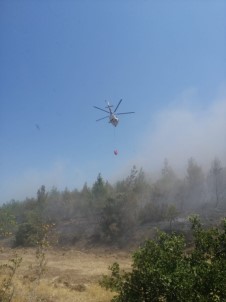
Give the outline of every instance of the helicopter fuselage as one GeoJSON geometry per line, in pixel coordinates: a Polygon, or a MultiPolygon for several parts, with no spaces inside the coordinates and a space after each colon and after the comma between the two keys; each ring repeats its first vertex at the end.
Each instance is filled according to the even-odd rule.
{"type": "Polygon", "coordinates": [[[119,119],[120,118],[116,117],[113,113],[110,113],[109,119],[109,123],[110,123],[114,126],[116,127],[118,125],[119,119]]]}

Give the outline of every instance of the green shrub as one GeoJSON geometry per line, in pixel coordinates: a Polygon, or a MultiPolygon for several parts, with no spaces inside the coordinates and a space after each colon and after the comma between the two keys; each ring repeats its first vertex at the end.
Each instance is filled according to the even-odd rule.
{"type": "Polygon", "coordinates": [[[16,233],[15,240],[15,245],[18,246],[36,246],[38,242],[42,239],[43,235],[43,231],[41,227],[37,225],[37,226],[33,224],[29,223],[23,223],[19,225],[18,230],[16,233]]]}
{"type": "Polygon", "coordinates": [[[207,302],[226,301],[226,221],[224,221],[223,229],[219,228],[203,229],[199,220],[195,217],[191,218],[194,241],[194,249],[188,253],[186,251],[185,238],[181,235],[159,233],[157,240],[153,241],[147,241],[144,246],[134,253],[131,273],[120,271],[119,265],[115,264],[110,268],[111,272],[111,276],[104,276],[100,283],[101,286],[116,292],[117,294],[112,301],[117,302],[150,302],[154,301],[177,302],[207,302]]]}
{"type": "Polygon", "coordinates": [[[3,208],[0,208],[0,237],[7,237],[11,235],[12,235],[13,232],[16,225],[16,221],[15,216],[10,213],[10,212],[3,208]]]}
{"type": "Polygon", "coordinates": [[[103,239],[107,242],[113,243],[118,241],[128,230],[131,230],[134,224],[134,219],[136,211],[135,210],[135,206],[132,200],[130,200],[126,194],[118,194],[114,197],[109,197],[106,201],[101,213],[100,225],[101,231],[103,234],[103,239]]]}

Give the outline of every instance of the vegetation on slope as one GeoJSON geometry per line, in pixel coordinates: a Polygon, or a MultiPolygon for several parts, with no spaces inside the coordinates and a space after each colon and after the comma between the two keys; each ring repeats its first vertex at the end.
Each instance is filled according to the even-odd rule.
{"type": "MultiPolygon", "coordinates": [[[[35,287],[40,288],[40,282],[46,269],[46,249],[49,243],[62,246],[82,243],[89,246],[100,245],[126,247],[131,243],[139,244],[145,241],[143,247],[134,254],[132,270],[128,272],[122,272],[118,264],[114,264],[111,269],[112,275],[103,279],[101,285],[118,293],[112,301],[137,301],[226,301],[225,290],[225,279],[226,271],[225,262],[226,238],[225,233],[226,227],[225,220],[223,228],[213,227],[225,214],[226,204],[226,168],[222,166],[218,159],[214,160],[209,171],[206,174],[194,159],[189,159],[186,176],[182,178],[178,177],[166,159],[159,178],[151,181],[142,169],[138,170],[135,165],[127,177],[113,185],[108,182],[99,174],[92,187],[85,184],[82,190],[65,190],[61,192],[54,188],[47,192],[44,185],[38,189],[36,198],[27,198],[23,201],[12,201],[0,207],[0,238],[10,237],[14,247],[35,247],[36,260],[30,271],[34,273],[35,277],[29,291],[33,293],[35,287]],[[210,228],[206,229],[201,226],[200,220],[193,218],[192,225],[192,235],[187,228],[185,218],[191,212],[199,213],[203,222],[210,228]],[[159,233],[156,241],[144,240],[152,237],[157,233],[153,231],[155,226],[159,227],[168,233],[159,233]],[[194,245],[194,249],[187,249],[189,243],[194,245]],[[141,234],[144,229],[149,231],[141,234]]],[[[0,301],[12,301],[15,296],[15,286],[14,281],[15,275],[21,264],[22,259],[16,254],[7,261],[0,265],[1,274],[0,295],[0,301]]],[[[37,301],[52,301],[37,297],[37,301]]]]}
{"type": "Polygon", "coordinates": [[[217,158],[213,161],[210,170],[205,174],[201,168],[194,159],[189,159],[185,178],[178,177],[166,159],[158,179],[152,180],[146,175],[142,169],[138,169],[134,166],[128,176],[112,185],[99,174],[91,188],[86,183],[81,190],[70,191],[66,189],[61,192],[56,188],[52,188],[48,193],[44,185],[39,188],[36,198],[27,198],[23,201],[12,201],[0,206],[0,231],[11,234],[15,237],[15,246],[31,246],[43,238],[43,225],[51,225],[59,244],[72,244],[82,241],[98,244],[102,243],[124,245],[134,240],[132,234],[138,229],[148,224],[158,224],[164,221],[164,230],[173,231],[174,223],[179,216],[181,221],[191,213],[199,213],[208,223],[220,218],[222,213],[226,208],[226,170],[217,158]]]}

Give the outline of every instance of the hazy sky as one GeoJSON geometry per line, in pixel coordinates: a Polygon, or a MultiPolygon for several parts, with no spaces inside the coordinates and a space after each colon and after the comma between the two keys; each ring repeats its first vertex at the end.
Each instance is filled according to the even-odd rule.
{"type": "Polygon", "coordinates": [[[218,156],[226,165],[226,1],[204,1],[99,0],[77,0],[72,1],[50,0],[0,0],[0,203],[9,200],[35,196],[38,188],[43,184],[49,189],[53,186],[63,190],[66,186],[70,189],[79,188],[87,181],[91,186],[100,171],[105,180],[113,181],[134,164],[150,171],[160,169],[166,156],[172,165],[179,169],[186,165],[188,157],[194,156],[200,164],[208,164],[214,156],[218,156]],[[116,129],[105,120],[96,122],[104,113],[93,108],[93,105],[104,108],[106,99],[116,106],[121,97],[123,101],[119,111],[135,111],[135,115],[121,116],[119,124],[116,129]],[[118,155],[114,156],[113,149],[118,149],[118,155]]]}

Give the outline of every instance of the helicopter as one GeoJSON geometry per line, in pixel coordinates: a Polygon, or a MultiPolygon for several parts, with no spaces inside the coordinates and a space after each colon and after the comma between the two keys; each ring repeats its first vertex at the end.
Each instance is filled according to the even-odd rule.
{"type": "Polygon", "coordinates": [[[116,112],[122,101],[122,99],[120,99],[120,100],[116,107],[114,111],[112,110],[113,106],[114,105],[110,105],[110,103],[106,101],[107,106],[104,108],[108,109],[108,111],[104,109],[94,106],[93,107],[100,110],[105,112],[109,114],[108,115],[102,118],[95,120],[97,121],[104,120],[102,119],[109,118],[109,123],[111,123],[115,128],[118,125],[119,119],[117,116],[118,115],[127,114],[131,114],[136,112],[129,112],[117,113],[116,115],[116,112]]]}

